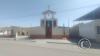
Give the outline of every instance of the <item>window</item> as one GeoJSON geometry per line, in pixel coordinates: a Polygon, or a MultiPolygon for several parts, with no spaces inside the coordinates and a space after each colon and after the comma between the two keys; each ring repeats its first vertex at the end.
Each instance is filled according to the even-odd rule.
{"type": "Polygon", "coordinates": [[[53,21],[53,26],[56,27],[57,25],[56,20],[53,21]]]}
{"type": "Polygon", "coordinates": [[[47,25],[48,27],[52,27],[52,21],[47,21],[47,25]]]}
{"type": "Polygon", "coordinates": [[[21,35],[25,35],[24,31],[23,33],[22,31],[21,35]]]}
{"type": "Polygon", "coordinates": [[[100,34],[100,26],[97,26],[97,34],[100,34]]]}

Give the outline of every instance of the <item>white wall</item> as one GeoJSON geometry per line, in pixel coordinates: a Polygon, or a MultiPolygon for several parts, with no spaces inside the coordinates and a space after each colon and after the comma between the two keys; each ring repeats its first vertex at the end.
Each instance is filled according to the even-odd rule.
{"type": "Polygon", "coordinates": [[[33,29],[29,30],[28,30],[31,35],[45,35],[45,28],[43,27],[34,27],[33,29]]]}
{"type": "Polygon", "coordinates": [[[80,36],[93,39],[95,38],[95,33],[94,24],[92,23],[88,23],[84,24],[80,24],[79,26],[79,30],[80,36]]]}
{"type": "Polygon", "coordinates": [[[95,33],[96,33],[95,36],[97,41],[100,41],[100,34],[97,34],[97,28],[95,27],[100,26],[100,20],[96,20],[92,23],[94,23],[95,33]]]}
{"type": "Polygon", "coordinates": [[[29,38],[30,37],[25,35],[23,36],[19,36],[16,32],[16,37],[15,35],[16,39],[16,40],[23,39],[29,38]]]}
{"type": "Polygon", "coordinates": [[[4,35],[4,32],[0,32],[0,35],[4,35]]]}
{"type": "MultiPolygon", "coordinates": [[[[56,27],[52,29],[52,34],[55,35],[63,35],[63,27],[56,27]]],[[[67,36],[68,32],[68,28],[65,28],[65,33],[67,36]]]]}
{"type": "Polygon", "coordinates": [[[96,20],[85,24],[80,24],[79,27],[79,32],[81,36],[88,38],[94,39],[95,40],[100,41],[100,34],[97,34],[97,30],[96,27],[99,26],[100,26],[100,20],[96,20]]]}
{"type": "Polygon", "coordinates": [[[2,30],[4,31],[0,32],[0,35],[11,35],[11,31],[9,30],[2,30]]]}
{"type": "MultiPolygon", "coordinates": [[[[29,31],[30,30],[27,30],[31,33],[29,34],[36,35],[45,35],[46,31],[45,33],[45,27],[34,27],[34,28],[29,31]]],[[[52,34],[55,35],[63,35],[63,27],[54,27],[52,30],[52,34]]],[[[68,34],[68,28],[65,28],[65,33],[68,34]]]]}

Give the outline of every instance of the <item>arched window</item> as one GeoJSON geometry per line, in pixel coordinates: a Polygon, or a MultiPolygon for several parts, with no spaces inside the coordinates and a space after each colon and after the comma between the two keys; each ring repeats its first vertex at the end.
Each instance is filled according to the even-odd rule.
{"type": "Polygon", "coordinates": [[[20,32],[16,32],[18,33],[19,36],[20,34],[20,32]]]}
{"type": "Polygon", "coordinates": [[[21,35],[25,35],[24,31],[23,33],[22,31],[21,35]]]}

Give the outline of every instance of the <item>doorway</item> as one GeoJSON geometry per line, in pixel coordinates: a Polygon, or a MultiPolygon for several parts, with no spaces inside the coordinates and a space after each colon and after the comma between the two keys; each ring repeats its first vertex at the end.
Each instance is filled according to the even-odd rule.
{"type": "Polygon", "coordinates": [[[46,21],[46,37],[47,39],[51,39],[52,37],[52,21],[51,20],[49,21],[50,20],[46,21]]]}

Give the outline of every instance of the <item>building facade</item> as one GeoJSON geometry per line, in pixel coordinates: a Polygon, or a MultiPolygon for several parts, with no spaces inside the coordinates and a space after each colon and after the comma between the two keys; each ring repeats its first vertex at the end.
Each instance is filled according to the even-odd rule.
{"type": "Polygon", "coordinates": [[[43,17],[40,21],[40,26],[36,28],[37,36],[33,34],[32,33],[33,37],[31,38],[37,37],[35,38],[40,38],[53,39],[62,39],[67,38],[68,32],[68,27],[64,27],[66,28],[62,27],[64,26],[60,27],[57,25],[58,21],[56,17],[55,16],[56,12],[49,9],[43,12],[43,17]],[[62,31],[64,30],[65,28],[65,31],[62,31]],[[65,35],[64,33],[65,32],[65,35]],[[39,35],[38,36],[38,34],[39,34],[39,35]],[[65,36],[65,37],[64,38],[64,36],[65,36]]]}
{"type": "Polygon", "coordinates": [[[75,20],[78,21],[82,21],[80,22],[84,21],[93,20],[91,22],[85,23],[81,23],[76,26],[77,27],[72,27],[72,30],[71,30],[73,34],[74,35],[73,31],[74,32],[78,34],[75,35],[78,35],[84,38],[88,38],[94,40],[98,42],[100,42],[100,7],[98,8],[96,8],[96,9],[81,17],[75,20]]]}
{"type": "Polygon", "coordinates": [[[43,17],[40,21],[40,26],[34,27],[12,27],[2,28],[1,30],[5,31],[4,32],[0,31],[0,35],[4,36],[4,34],[8,36],[9,34],[12,38],[13,37],[17,39],[25,38],[38,39],[66,39],[68,35],[68,27],[62,27],[64,26],[61,27],[57,25],[58,22],[56,21],[58,21],[55,17],[56,12],[49,9],[43,12],[43,17]],[[10,34],[9,32],[10,30],[10,34]]]}

